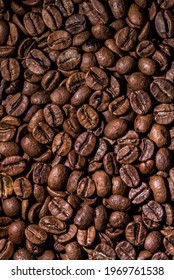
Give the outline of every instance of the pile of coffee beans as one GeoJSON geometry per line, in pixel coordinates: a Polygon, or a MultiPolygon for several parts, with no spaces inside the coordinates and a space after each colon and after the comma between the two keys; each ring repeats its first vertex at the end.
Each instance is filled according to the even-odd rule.
{"type": "Polygon", "coordinates": [[[174,97],[174,0],[0,0],[0,259],[29,260],[88,260],[147,260],[161,260],[174,259],[174,97]]]}

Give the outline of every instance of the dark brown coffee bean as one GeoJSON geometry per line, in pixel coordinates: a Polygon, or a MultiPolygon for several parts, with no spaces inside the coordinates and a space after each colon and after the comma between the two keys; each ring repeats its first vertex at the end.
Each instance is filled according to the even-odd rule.
{"type": "Polygon", "coordinates": [[[103,165],[106,173],[110,175],[114,175],[118,174],[119,169],[118,168],[118,163],[116,159],[116,155],[114,153],[110,152],[106,154],[103,159],[103,165]]]}
{"type": "Polygon", "coordinates": [[[154,253],[159,250],[162,245],[162,234],[160,232],[156,231],[151,231],[146,237],[144,244],[144,248],[152,253],[154,253]]]}
{"type": "Polygon", "coordinates": [[[13,186],[14,190],[15,193],[18,198],[26,199],[27,198],[31,195],[32,191],[32,186],[31,182],[26,178],[24,177],[20,177],[18,178],[14,181],[14,182],[13,186]]]}
{"type": "Polygon", "coordinates": [[[119,259],[124,260],[135,260],[136,258],[136,252],[134,248],[129,242],[125,241],[122,241],[118,243],[115,249],[117,256],[118,254],[119,259]]]}
{"type": "Polygon", "coordinates": [[[62,24],[62,18],[61,14],[57,8],[51,5],[46,6],[43,10],[42,8],[42,18],[46,26],[53,31],[57,29],[61,29],[60,28],[62,24]]]}
{"type": "Polygon", "coordinates": [[[131,74],[128,78],[128,83],[131,88],[135,91],[144,90],[144,91],[148,90],[150,83],[149,77],[146,75],[140,72],[135,72],[131,74]]]}
{"type": "Polygon", "coordinates": [[[159,124],[164,124],[164,125],[172,123],[174,119],[174,105],[172,104],[161,104],[157,106],[156,106],[154,110],[154,115],[155,121],[159,124]]]}
{"type": "Polygon", "coordinates": [[[46,241],[47,237],[47,235],[46,231],[41,228],[37,225],[35,224],[31,224],[33,225],[29,225],[25,230],[25,234],[27,239],[33,243],[37,245],[42,244],[46,241]]]}
{"type": "Polygon", "coordinates": [[[71,47],[63,51],[59,56],[57,60],[57,65],[59,70],[69,71],[75,68],[80,64],[81,60],[81,55],[79,50],[75,48],[71,47]]]}
{"type": "Polygon", "coordinates": [[[152,55],[155,51],[155,47],[153,43],[154,42],[152,42],[148,40],[144,40],[138,44],[136,50],[136,54],[137,52],[138,56],[143,57],[148,57],[152,55]]]}
{"type": "Polygon", "coordinates": [[[99,122],[99,117],[97,113],[92,107],[87,104],[84,104],[83,106],[78,109],[77,113],[77,117],[79,121],[79,122],[84,128],[88,129],[92,129],[96,128],[99,122]]]}
{"type": "Polygon", "coordinates": [[[109,195],[111,191],[111,182],[108,174],[102,170],[99,170],[94,173],[93,172],[92,179],[94,180],[96,188],[97,195],[100,197],[105,197],[109,195]]]}
{"type": "Polygon", "coordinates": [[[55,153],[60,156],[64,156],[68,154],[70,150],[72,145],[72,141],[70,136],[66,133],[65,132],[61,132],[57,134],[54,138],[52,144],[52,152],[55,153]]]}
{"type": "Polygon", "coordinates": [[[62,244],[65,244],[72,240],[74,240],[72,239],[76,236],[77,232],[77,228],[74,224],[70,224],[68,232],[58,236],[57,241],[62,244]]]}
{"type": "Polygon", "coordinates": [[[108,200],[108,207],[116,211],[126,211],[130,209],[131,205],[131,200],[129,198],[119,195],[114,194],[110,196],[108,200]]]}
{"type": "Polygon", "coordinates": [[[133,187],[134,188],[138,186],[140,182],[140,178],[137,170],[134,166],[130,164],[126,164],[121,167],[119,172],[120,172],[121,179],[122,179],[125,184],[129,187],[133,187]]]}
{"type": "Polygon", "coordinates": [[[65,221],[70,220],[73,214],[73,210],[69,203],[68,203],[63,199],[60,197],[56,197],[52,199],[48,205],[48,208],[51,214],[57,218],[61,221],[65,221]]]}
{"type": "Polygon", "coordinates": [[[76,153],[82,156],[86,156],[90,155],[93,151],[95,147],[96,143],[96,139],[95,135],[89,132],[83,132],[83,133],[79,135],[74,144],[74,148],[76,153]]]}
{"type": "Polygon", "coordinates": [[[84,15],[76,14],[71,15],[73,16],[68,17],[68,18],[65,22],[65,30],[74,35],[75,34],[77,34],[85,30],[86,28],[86,19],[84,15]]]}
{"type": "Polygon", "coordinates": [[[1,141],[5,141],[3,142],[10,141],[12,139],[13,139],[14,136],[16,132],[16,130],[15,126],[8,124],[4,123],[0,123],[0,137],[1,141]]]}
{"type": "Polygon", "coordinates": [[[49,70],[50,66],[50,61],[45,55],[43,52],[37,49],[32,49],[29,53],[26,59],[26,65],[29,70],[33,73],[37,75],[41,75],[46,73],[49,70]]]}
{"type": "Polygon", "coordinates": [[[110,7],[113,14],[116,19],[124,18],[126,16],[127,10],[128,6],[127,8],[127,4],[125,0],[120,0],[122,1],[116,0],[109,0],[108,2],[110,7]]]}
{"type": "Polygon", "coordinates": [[[54,51],[62,50],[68,48],[71,44],[72,40],[70,35],[69,32],[68,32],[64,30],[58,30],[53,32],[48,36],[47,40],[49,47],[52,50],[56,50],[54,51]]]}
{"type": "Polygon", "coordinates": [[[114,227],[115,228],[121,229],[125,229],[126,225],[130,222],[130,218],[127,213],[120,211],[113,211],[110,216],[109,221],[110,225],[114,227]]]}
{"type": "Polygon", "coordinates": [[[22,173],[26,168],[26,163],[21,156],[8,156],[10,157],[6,157],[1,163],[1,170],[11,176],[14,176],[22,173]]]}
{"type": "Polygon", "coordinates": [[[80,260],[84,259],[84,252],[82,248],[78,243],[77,241],[72,241],[74,242],[71,242],[65,246],[65,251],[69,260],[80,260]]]}
{"type": "Polygon", "coordinates": [[[80,245],[86,247],[90,247],[94,242],[96,235],[96,231],[94,226],[89,227],[87,230],[82,230],[78,229],[77,234],[77,240],[79,244],[80,245]]]}
{"type": "Polygon", "coordinates": [[[141,151],[141,153],[139,159],[141,161],[146,161],[152,158],[153,154],[154,154],[155,146],[153,142],[147,138],[143,138],[141,141],[140,145],[139,146],[139,147],[141,151]]]}
{"type": "Polygon", "coordinates": [[[123,51],[129,51],[133,48],[137,38],[137,33],[136,29],[132,28],[128,26],[126,26],[117,32],[115,36],[116,45],[123,51]]]}
{"type": "Polygon", "coordinates": [[[55,191],[62,190],[64,188],[67,182],[69,175],[69,171],[67,167],[61,164],[58,164],[54,166],[49,174],[48,179],[48,186],[53,190],[57,190],[55,191]]]}
{"type": "Polygon", "coordinates": [[[96,188],[95,183],[90,177],[86,177],[86,178],[81,179],[79,183],[78,182],[77,193],[78,196],[83,198],[84,197],[89,197],[93,195],[95,191],[96,188]]]}
{"type": "Polygon", "coordinates": [[[128,15],[129,19],[130,20],[132,24],[139,26],[141,26],[145,24],[147,18],[145,10],[143,9],[139,6],[133,3],[130,7],[128,11],[128,15]]]}
{"type": "Polygon", "coordinates": [[[18,94],[13,95],[7,103],[6,106],[6,111],[8,115],[9,113],[9,115],[17,117],[23,114],[26,110],[29,104],[29,100],[27,96],[20,93],[16,93],[18,94]]]}
{"type": "Polygon", "coordinates": [[[51,170],[51,166],[46,163],[39,162],[41,163],[34,163],[33,166],[33,171],[32,169],[33,175],[32,173],[33,182],[36,184],[42,184],[46,183],[51,170]]]}
{"type": "Polygon", "coordinates": [[[100,112],[105,111],[108,107],[110,100],[110,96],[107,92],[103,91],[95,91],[90,97],[89,101],[89,105],[90,105],[98,111],[100,112]]]}
{"type": "Polygon", "coordinates": [[[86,15],[89,19],[90,23],[91,21],[92,25],[94,25],[102,23],[106,24],[108,21],[109,17],[107,12],[104,6],[99,0],[94,0],[96,1],[91,0],[89,1],[85,0],[80,6],[80,14],[82,14],[86,15]]]}
{"type": "Polygon", "coordinates": [[[18,78],[20,74],[20,66],[17,60],[13,58],[7,58],[2,61],[1,66],[0,68],[2,77],[7,81],[11,81],[10,82],[15,80],[18,79],[18,78]]]}
{"type": "Polygon", "coordinates": [[[94,90],[101,90],[107,87],[109,81],[107,76],[105,72],[101,69],[97,67],[91,67],[89,71],[87,72],[86,77],[86,83],[88,86],[94,90]]]}
{"type": "Polygon", "coordinates": [[[139,91],[132,91],[130,97],[130,103],[132,107],[133,110],[138,114],[145,115],[150,109],[152,105],[152,103],[150,97],[147,92],[146,92],[142,90],[137,90],[139,91]]]}
{"type": "Polygon", "coordinates": [[[126,146],[125,146],[120,149],[119,150],[117,154],[117,161],[122,164],[132,163],[137,159],[139,155],[139,151],[138,148],[132,145],[128,145],[126,146]]]}
{"type": "Polygon", "coordinates": [[[155,20],[155,25],[157,33],[158,31],[159,36],[165,39],[168,38],[172,37],[174,33],[173,23],[174,21],[174,17],[171,11],[165,10],[166,11],[161,11],[157,13],[155,20]]]}
{"type": "Polygon", "coordinates": [[[160,148],[156,154],[155,159],[155,161],[157,169],[161,171],[168,172],[171,167],[172,167],[172,155],[169,149],[162,147],[164,148],[160,148]]]}
{"type": "Polygon", "coordinates": [[[168,260],[168,259],[167,255],[163,252],[156,252],[152,257],[151,259],[154,260],[168,260]]]}
{"type": "Polygon", "coordinates": [[[13,242],[12,242],[9,240],[3,238],[3,239],[0,240],[0,260],[10,260],[14,252],[14,247],[13,242]]]}
{"type": "Polygon", "coordinates": [[[93,252],[93,255],[92,259],[95,260],[114,260],[116,259],[116,255],[114,249],[110,246],[104,243],[100,243],[102,244],[98,244],[95,248],[93,252]]]}
{"type": "Polygon", "coordinates": [[[129,198],[132,202],[134,204],[140,204],[147,200],[148,196],[149,197],[151,193],[151,191],[147,183],[143,182],[140,186],[136,188],[132,188],[129,192],[129,198]]]}
{"type": "Polygon", "coordinates": [[[78,210],[74,218],[74,223],[77,227],[77,228],[82,230],[85,229],[86,229],[92,225],[94,220],[94,216],[95,212],[93,208],[92,208],[86,204],[83,207],[78,210]]]}
{"type": "Polygon", "coordinates": [[[113,114],[117,116],[120,116],[126,113],[128,110],[130,106],[130,103],[128,98],[124,96],[120,96],[120,97],[114,99],[109,105],[109,111],[113,114]]]}
{"type": "Polygon", "coordinates": [[[146,238],[147,232],[145,226],[140,222],[130,222],[127,226],[125,230],[125,234],[126,238],[129,242],[135,246],[139,246],[143,245],[146,238]]]}
{"type": "Polygon", "coordinates": [[[0,173],[0,198],[6,199],[8,197],[12,195],[13,191],[13,181],[11,177],[5,173],[1,172],[3,173],[0,173]]]}
{"type": "Polygon", "coordinates": [[[12,223],[11,224],[9,227],[9,239],[15,244],[20,245],[24,243],[25,239],[25,223],[22,221],[16,221],[12,223]]]}
{"type": "Polygon", "coordinates": [[[24,25],[24,26],[29,34],[32,36],[36,36],[40,35],[44,32],[45,26],[44,22],[43,22],[42,18],[39,14],[32,12],[30,12],[25,14],[23,19],[24,25]]]}
{"type": "Polygon", "coordinates": [[[104,133],[106,137],[112,140],[115,140],[121,137],[126,134],[126,133],[128,130],[128,125],[126,121],[122,119],[118,118],[115,119],[111,121],[105,126],[104,133]]]}
{"type": "Polygon", "coordinates": [[[150,89],[152,94],[158,102],[163,103],[170,103],[172,102],[174,98],[173,91],[174,89],[171,83],[168,81],[164,79],[160,78],[156,79],[151,83],[150,89]]]}
{"type": "Polygon", "coordinates": [[[34,127],[33,132],[33,136],[36,140],[37,141],[42,144],[47,144],[51,143],[54,137],[54,134],[52,129],[47,124],[43,122],[40,122],[34,127]]]}
{"type": "Polygon", "coordinates": [[[63,113],[60,107],[54,104],[49,104],[45,106],[43,111],[46,122],[52,127],[55,127],[60,126],[63,122],[64,118],[63,113]]]}
{"type": "Polygon", "coordinates": [[[163,218],[164,213],[163,209],[160,204],[153,200],[150,201],[146,204],[142,206],[142,210],[145,216],[151,220],[151,221],[156,222],[161,222],[161,221],[163,218]]]}
{"type": "Polygon", "coordinates": [[[65,223],[66,222],[61,221],[55,217],[53,216],[45,216],[41,218],[39,222],[39,226],[43,231],[44,229],[44,232],[55,234],[61,234],[65,232],[67,227],[65,223]]]}
{"type": "Polygon", "coordinates": [[[8,198],[2,201],[2,207],[4,212],[7,217],[15,218],[19,216],[21,211],[21,205],[18,199],[14,196],[10,198],[8,198]]]}

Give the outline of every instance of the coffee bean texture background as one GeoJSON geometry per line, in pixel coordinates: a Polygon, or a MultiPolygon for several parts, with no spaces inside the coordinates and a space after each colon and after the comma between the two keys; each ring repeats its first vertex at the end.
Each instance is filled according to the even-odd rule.
{"type": "Polygon", "coordinates": [[[174,0],[12,0],[8,1],[0,0],[0,260],[149,260],[174,260],[174,0]]]}

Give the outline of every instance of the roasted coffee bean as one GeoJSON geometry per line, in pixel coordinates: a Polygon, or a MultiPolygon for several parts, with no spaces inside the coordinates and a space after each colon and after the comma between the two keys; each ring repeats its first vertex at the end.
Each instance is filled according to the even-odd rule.
{"type": "Polygon", "coordinates": [[[115,249],[116,253],[118,256],[120,260],[135,260],[136,258],[136,252],[134,248],[129,242],[125,241],[122,241],[118,243],[115,249]]]}
{"type": "Polygon", "coordinates": [[[134,204],[140,204],[147,200],[148,196],[149,197],[151,193],[151,191],[148,185],[146,184],[148,183],[143,182],[140,186],[136,188],[132,188],[129,192],[129,198],[132,202],[134,204]]]}
{"type": "Polygon", "coordinates": [[[100,243],[102,244],[98,244],[95,248],[93,252],[93,254],[92,259],[95,260],[114,260],[116,259],[116,255],[114,249],[110,246],[104,243],[100,243]]]}
{"type": "Polygon", "coordinates": [[[109,82],[108,78],[106,74],[102,69],[95,67],[91,67],[89,71],[87,72],[86,77],[86,83],[88,86],[94,90],[102,90],[108,86],[108,82],[109,82]]]}
{"type": "Polygon", "coordinates": [[[26,167],[26,163],[24,159],[20,156],[9,156],[5,158],[1,163],[1,170],[11,176],[14,176],[20,174],[25,171],[26,167]]]}
{"type": "Polygon", "coordinates": [[[120,172],[121,179],[122,179],[125,184],[129,187],[133,187],[134,188],[138,186],[140,182],[140,178],[137,170],[134,166],[130,164],[126,164],[121,167],[119,172],[120,172]]]}
{"type": "Polygon", "coordinates": [[[68,180],[69,172],[68,168],[66,167],[62,164],[58,164],[54,166],[50,172],[48,178],[48,186],[53,190],[57,190],[55,191],[62,190],[66,184],[67,180],[68,180]]]}
{"type": "Polygon", "coordinates": [[[57,65],[59,70],[68,71],[75,69],[80,63],[81,61],[81,55],[79,50],[75,48],[69,48],[65,50],[58,56],[57,63],[57,65]]]}
{"type": "Polygon", "coordinates": [[[21,205],[18,199],[15,196],[8,198],[4,200],[3,199],[2,206],[4,212],[7,217],[15,218],[19,216],[21,211],[21,205]]]}
{"type": "Polygon", "coordinates": [[[137,33],[136,29],[132,28],[128,26],[126,26],[117,32],[115,36],[116,45],[123,51],[129,51],[133,48],[137,38],[137,33]]]}
{"type": "Polygon", "coordinates": [[[89,132],[83,132],[83,133],[79,135],[75,142],[74,147],[76,153],[82,156],[89,156],[93,151],[95,147],[96,143],[96,139],[95,135],[89,132]]]}
{"type": "Polygon", "coordinates": [[[9,240],[3,238],[3,239],[0,240],[0,260],[9,260],[12,256],[14,252],[14,247],[13,242],[12,242],[9,240]]]}
{"type": "Polygon", "coordinates": [[[156,30],[160,37],[164,38],[164,39],[172,37],[174,35],[174,31],[173,27],[174,17],[171,11],[165,10],[167,11],[161,11],[157,13],[155,20],[155,24],[156,30]]]}
{"type": "Polygon", "coordinates": [[[66,222],[61,221],[55,217],[53,216],[45,216],[41,218],[39,222],[39,226],[45,233],[60,234],[64,233],[66,231],[66,227],[67,227],[65,223],[66,222]]]}
{"type": "Polygon", "coordinates": [[[73,210],[69,203],[68,203],[63,199],[60,197],[56,197],[52,199],[48,205],[48,208],[51,214],[57,218],[62,221],[66,221],[70,219],[72,217],[73,211],[73,210]]]}
{"type": "Polygon", "coordinates": [[[18,94],[13,95],[9,100],[6,105],[6,110],[7,114],[8,114],[15,117],[21,116],[26,110],[29,104],[29,100],[27,96],[20,93],[16,93],[18,94]]]}
{"type": "Polygon", "coordinates": [[[47,235],[46,231],[39,227],[38,225],[32,224],[33,225],[29,225],[25,230],[25,234],[27,239],[32,242],[32,243],[37,245],[42,244],[46,241],[47,237],[47,235]]]}
{"type": "Polygon", "coordinates": [[[29,53],[26,59],[26,65],[29,70],[33,73],[37,75],[42,75],[46,73],[49,70],[50,66],[50,61],[45,55],[43,52],[37,49],[32,49],[29,53]]]}
{"type": "Polygon", "coordinates": [[[14,181],[13,188],[15,193],[18,198],[26,199],[26,198],[30,197],[30,196],[32,193],[32,186],[31,182],[26,178],[24,177],[20,177],[18,178],[14,181]]]}
{"type": "Polygon", "coordinates": [[[139,246],[143,245],[146,238],[147,232],[145,226],[140,222],[130,222],[126,227],[125,234],[126,238],[129,242],[135,246],[139,246]]]}
{"type": "Polygon", "coordinates": [[[173,91],[174,89],[172,84],[168,81],[167,80],[158,78],[159,79],[155,79],[151,84],[150,89],[152,94],[158,102],[163,103],[170,103],[172,102],[174,98],[173,91]]]}
{"type": "Polygon", "coordinates": [[[87,104],[83,104],[78,110],[77,113],[77,117],[79,121],[79,122],[84,128],[88,129],[92,129],[96,128],[99,122],[99,117],[97,113],[92,107],[87,104]]]}
{"type": "Polygon", "coordinates": [[[53,32],[48,36],[47,40],[49,47],[52,50],[56,50],[54,51],[62,50],[68,48],[71,44],[72,40],[70,35],[69,32],[68,32],[64,30],[58,30],[53,32]]]}
{"type": "Polygon", "coordinates": [[[83,207],[78,210],[74,218],[74,222],[77,227],[77,228],[82,230],[86,229],[92,225],[94,220],[94,216],[95,212],[94,209],[89,206],[90,205],[85,204],[83,207]]]}
{"type": "Polygon", "coordinates": [[[142,210],[145,216],[151,220],[151,221],[156,222],[160,222],[163,218],[164,213],[163,209],[160,204],[153,200],[152,200],[147,203],[148,204],[143,205],[142,210]]]}
{"type": "Polygon", "coordinates": [[[20,66],[17,60],[13,58],[7,58],[3,60],[0,67],[1,74],[4,80],[11,82],[16,80],[16,78],[17,80],[20,74],[20,66]]]}
{"type": "Polygon", "coordinates": [[[57,8],[51,5],[46,6],[43,10],[42,8],[42,18],[46,26],[53,31],[57,29],[61,29],[60,28],[62,24],[62,18],[61,14],[57,8]]]}
{"type": "Polygon", "coordinates": [[[155,121],[159,124],[162,124],[167,125],[173,122],[174,118],[174,105],[172,104],[163,104],[156,106],[154,110],[154,117],[155,121]]]}
{"type": "Polygon", "coordinates": [[[36,36],[40,35],[44,32],[45,26],[41,16],[37,13],[31,12],[25,14],[23,19],[24,25],[24,26],[29,34],[32,36],[36,36]]]}

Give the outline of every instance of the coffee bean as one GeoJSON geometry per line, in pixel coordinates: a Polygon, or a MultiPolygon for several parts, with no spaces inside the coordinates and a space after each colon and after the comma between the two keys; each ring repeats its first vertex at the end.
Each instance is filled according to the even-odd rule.
{"type": "Polygon", "coordinates": [[[129,192],[129,198],[132,202],[134,204],[140,204],[144,202],[149,197],[151,193],[151,191],[148,185],[144,182],[140,185],[140,186],[136,188],[132,188],[129,192]]]}
{"type": "Polygon", "coordinates": [[[130,222],[126,227],[125,234],[126,238],[129,242],[135,246],[139,246],[143,245],[146,238],[147,231],[146,230],[145,226],[140,222],[130,222]]]}
{"type": "Polygon", "coordinates": [[[46,73],[49,70],[50,66],[50,61],[45,55],[43,52],[37,49],[32,49],[29,53],[26,59],[26,65],[29,70],[33,73],[37,75],[41,75],[46,73]]]}
{"type": "Polygon", "coordinates": [[[70,219],[72,217],[73,211],[72,207],[63,199],[58,197],[56,197],[52,199],[48,205],[48,208],[51,214],[57,218],[62,221],[66,221],[70,219]]]}
{"type": "Polygon", "coordinates": [[[122,241],[118,243],[115,249],[117,256],[118,254],[119,259],[124,260],[135,260],[136,256],[136,253],[134,248],[129,242],[125,241],[122,241]]]}
{"type": "Polygon", "coordinates": [[[82,230],[86,229],[92,225],[94,220],[94,213],[95,213],[93,208],[92,208],[86,204],[83,207],[78,210],[74,218],[74,223],[77,227],[77,228],[82,230]]]}
{"type": "Polygon", "coordinates": [[[169,38],[173,36],[174,32],[173,25],[174,19],[173,14],[169,11],[165,10],[167,11],[162,11],[158,12],[155,19],[155,23],[156,31],[158,32],[159,36],[165,39],[165,38],[169,38]]]}
{"type": "Polygon", "coordinates": [[[156,106],[154,110],[154,115],[155,121],[159,124],[164,124],[164,125],[172,123],[174,119],[174,108],[173,104],[163,104],[156,106]]]}
{"type": "Polygon", "coordinates": [[[164,79],[162,79],[158,78],[160,79],[155,79],[151,84],[150,88],[151,92],[158,102],[163,103],[170,103],[172,102],[174,97],[173,94],[173,88],[172,84],[168,81],[164,79]]]}
{"type": "Polygon", "coordinates": [[[86,77],[86,84],[91,88],[94,90],[102,90],[107,87],[108,83],[108,78],[106,74],[102,69],[95,67],[91,67],[89,71],[87,72],[86,77]]]}
{"type": "Polygon", "coordinates": [[[148,218],[154,222],[160,222],[162,220],[164,212],[163,209],[160,204],[155,201],[152,200],[147,203],[148,204],[143,205],[142,210],[143,212],[147,217],[148,218]]]}
{"type": "Polygon", "coordinates": [[[14,252],[14,247],[13,242],[12,242],[9,240],[5,239],[1,239],[0,242],[0,260],[9,260],[12,256],[14,252]]]}
{"type": "Polygon", "coordinates": [[[17,60],[13,58],[7,58],[3,60],[0,67],[1,74],[3,78],[7,81],[12,82],[10,81],[14,81],[19,78],[20,72],[20,66],[17,60]]]}
{"type": "Polygon", "coordinates": [[[137,33],[136,29],[132,28],[128,26],[127,26],[123,28],[116,33],[115,38],[116,45],[123,51],[129,51],[133,48],[137,38],[137,33]]]}
{"type": "Polygon", "coordinates": [[[68,48],[71,44],[72,40],[70,35],[69,32],[68,32],[64,30],[58,30],[53,32],[48,36],[47,40],[49,47],[52,50],[56,50],[54,51],[62,50],[68,48]]]}
{"type": "Polygon", "coordinates": [[[53,30],[60,29],[60,28],[62,24],[62,18],[61,14],[57,8],[51,5],[46,6],[43,10],[42,8],[42,18],[45,24],[49,29],[53,30]]]}
{"type": "Polygon", "coordinates": [[[140,178],[137,170],[134,166],[130,164],[126,164],[121,167],[119,172],[120,172],[121,179],[122,179],[125,184],[129,187],[133,187],[134,188],[138,186],[140,182],[140,178]]]}
{"type": "Polygon", "coordinates": [[[98,244],[95,248],[93,252],[93,255],[92,259],[95,260],[114,260],[116,259],[116,255],[114,249],[110,246],[104,243],[100,243],[102,244],[98,244]]]}
{"type": "Polygon", "coordinates": [[[87,156],[91,154],[95,147],[96,143],[96,139],[95,135],[89,132],[83,132],[83,133],[79,135],[75,142],[74,147],[76,153],[82,156],[87,156]]]}

